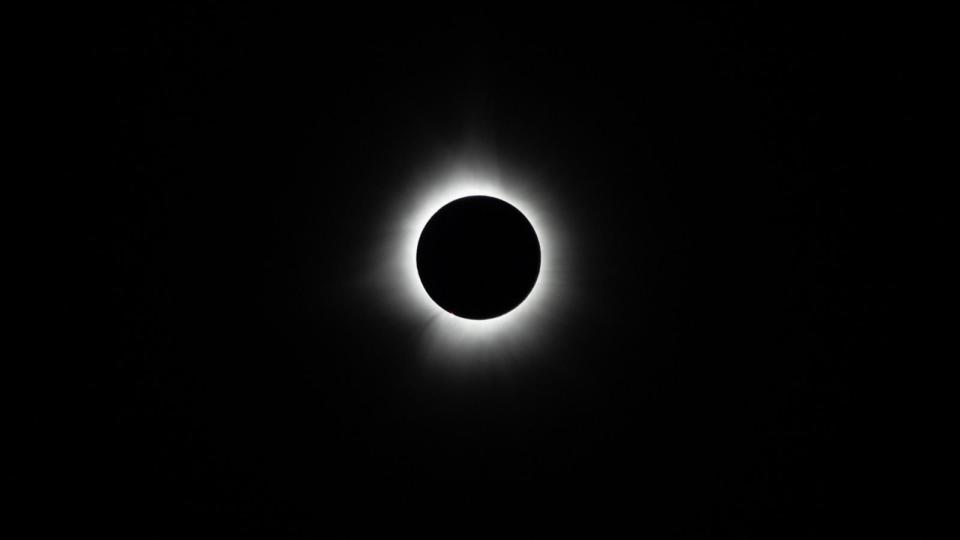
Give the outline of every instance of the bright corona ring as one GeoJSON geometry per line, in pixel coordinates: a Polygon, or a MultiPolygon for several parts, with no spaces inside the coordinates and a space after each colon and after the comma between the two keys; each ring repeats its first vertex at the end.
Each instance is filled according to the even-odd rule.
{"type": "MultiPolygon", "coordinates": [[[[502,167],[448,164],[411,182],[413,188],[396,203],[394,218],[379,252],[389,262],[375,271],[382,298],[393,312],[422,330],[422,344],[424,354],[434,360],[460,364],[481,359],[516,359],[534,353],[549,341],[547,333],[562,315],[567,303],[570,268],[564,256],[566,246],[557,216],[549,210],[556,198],[527,176],[505,173],[502,167]],[[518,228],[523,237],[522,222],[527,222],[536,246],[536,268],[529,238],[510,245],[509,257],[494,249],[494,256],[517,266],[509,284],[512,288],[499,303],[480,305],[479,299],[492,278],[498,292],[502,289],[502,277],[487,278],[485,273],[498,268],[498,260],[484,266],[488,252],[482,252],[477,260],[477,250],[457,251],[458,255],[468,257],[470,263],[463,266],[474,273],[459,282],[485,282],[468,289],[470,297],[465,300],[452,295],[444,296],[443,279],[434,278],[433,290],[428,292],[430,276],[425,269],[426,283],[421,273],[428,265],[421,242],[426,229],[428,241],[432,238],[428,225],[445,207],[435,221],[446,219],[441,230],[449,230],[464,210],[481,214],[502,212],[511,223],[485,223],[478,229],[499,231],[498,226],[518,228]],[[418,270],[418,246],[421,250],[418,270]],[[517,215],[509,216],[511,207],[517,215]],[[437,300],[447,303],[446,309],[437,300]]],[[[446,266],[435,275],[449,276],[446,266]]],[[[470,240],[484,239],[481,234],[470,240]]]]}

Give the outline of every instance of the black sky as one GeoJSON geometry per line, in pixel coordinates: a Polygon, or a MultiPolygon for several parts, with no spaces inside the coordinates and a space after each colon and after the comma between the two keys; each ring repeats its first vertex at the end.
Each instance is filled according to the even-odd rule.
{"type": "Polygon", "coordinates": [[[199,3],[102,14],[75,51],[77,104],[71,133],[84,142],[76,157],[89,220],[80,228],[88,263],[79,270],[88,329],[81,341],[90,403],[77,444],[77,497],[86,501],[83,521],[134,538],[190,536],[313,537],[336,528],[437,524],[453,517],[455,532],[520,516],[538,525],[621,526],[652,537],[821,538],[859,530],[865,501],[877,486],[871,436],[879,414],[870,378],[896,343],[881,328],[898,282],[884,255],[904,234],[891,219],[900,209],[897,182],[911,168],[913,117],[906,32],[892,16],[880,28],[867,14],[677,5],[617,13],[483,11],[480,7],[440,13],[199,3]],[[375,236],[402,201],[410,172],[430,166],[439,149],[460,147],[470,139],[491,147],[501,159],[539,172],[577,239],[576,305],[543,346],[509,368],[458,377],[432,377],[421,368],[417,321],[399,321],[355,282],[376,261],[375,236]]]}

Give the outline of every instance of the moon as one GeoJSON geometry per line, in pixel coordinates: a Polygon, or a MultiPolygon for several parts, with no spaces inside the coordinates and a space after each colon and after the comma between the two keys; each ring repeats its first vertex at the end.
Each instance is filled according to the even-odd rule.
{"type": "Polygon", "coordinates": [[[519,210],[503,200],[488,196],[470,196],[457,199],[445,205],[430,218],[419,238],[416,257],[417,268],[423,287],[434,302],[449,313],[466,319],[479,320],[491,319],[508,313],[523,302],[536,284],[541,262],[540,245],[534,228],[519,210]]]}

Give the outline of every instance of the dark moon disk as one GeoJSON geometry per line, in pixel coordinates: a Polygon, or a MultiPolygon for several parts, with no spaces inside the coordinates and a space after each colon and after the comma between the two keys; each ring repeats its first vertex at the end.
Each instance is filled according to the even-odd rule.
{"type": "Polygon", "coordinates": [[[490,319],[507,313],[521,304],[534,287],[539,273],[541,257],[539,241],[531,224],[521,212],[511,205],[499,199],[487,196],[471,196],[454,200],[443,207],[428,221],[419,239],[416,258],[420,279],[429,296],[441,307],[452,314],[469,319],[490,319]]]}

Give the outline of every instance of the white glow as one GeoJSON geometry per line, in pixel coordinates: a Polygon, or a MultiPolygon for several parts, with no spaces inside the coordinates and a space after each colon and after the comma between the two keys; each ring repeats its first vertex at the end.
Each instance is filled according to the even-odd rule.
{"type": "Polygon", "coordinates": [[[378,289],[386,293],[382,298],[396,315],[422,329],[422,351],[431,360],[458,363],[496,359],[520,359],[544,343],[544,333],[561,315],[567,304],[568,277],[571,269],[565,255],[568,251],[553,198],[547,188],[517,171],[506,172],[490,160],[450,159],[430,172],[422,173],[410,182],[412,190],[400,197],[378,257],[381,265],[384,259],[389,263],[375,271],[378,289]],[[428,220],[443,206],[456,199],[475,195],[484,195],[498,198],[516,207],[531,223],[538,237],[541,250],[541,268],[536,284],[526,299],[513,310],[499,317],[483,320],[464,319],[446,312],[429,297],[420,280],[416,265],[416,251],[420,236],[428,220]]]}

